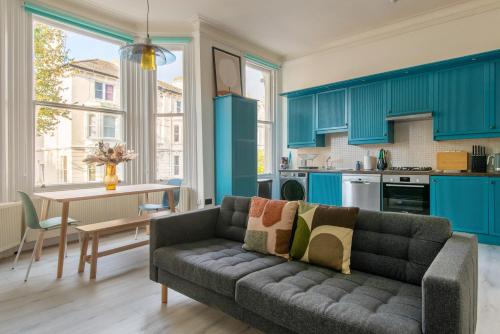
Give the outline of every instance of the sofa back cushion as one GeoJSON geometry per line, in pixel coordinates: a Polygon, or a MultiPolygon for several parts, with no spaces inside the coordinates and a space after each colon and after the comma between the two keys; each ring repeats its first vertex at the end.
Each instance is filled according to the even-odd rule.
{"type": "Polygon", "coordinates": [[[251,200],[249,197],[229,196],[225,196],[221,204],[220,211],[216,226],[216,236],[219,237],[240,242],[244,242],[251,200]]]}
{"type": "Polygon", "coordinates": [[[361,210],[358,215],[353,236],[351,260],[351,269],[367,272],[421,286],[422,277],[444,244],[451,236],[451,228],[448,219],[435,217],[387,212],[378,212],[361,210]]]}

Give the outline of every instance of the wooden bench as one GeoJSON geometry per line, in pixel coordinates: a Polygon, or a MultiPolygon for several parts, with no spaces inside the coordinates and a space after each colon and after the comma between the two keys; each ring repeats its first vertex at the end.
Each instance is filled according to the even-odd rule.
{"type": "Polygon", "coordinates": [[[113,254],[149,244],[149,240],[145,240],[109,249],[99,252],[99,237],[102,235],[111,234],[123,231],[131,230],[138,227],[148,226],[151,219],[157,217],[164,216],[165,212],[160,212],[162,211],[135,217],[117,219],[98,223],[79,226],[75,227],[82,235],[81,242],[81,248],[78,272],[80,273],[84,272],[86,262],[90,263],[90,279],[96,279],[97,263],[97,258],[113,254]],[[92,244],[91,255],[87,255],[89,239],[92,238],[92,244]]]}

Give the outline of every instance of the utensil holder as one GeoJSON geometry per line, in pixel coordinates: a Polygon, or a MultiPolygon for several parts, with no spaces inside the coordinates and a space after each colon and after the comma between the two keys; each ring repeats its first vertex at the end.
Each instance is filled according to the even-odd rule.
{"type": "Polygon", "coordinates": [[[486,172],[487,170],[487,155],[472,155],[471,162],[471,171],[474,172],[486,172]]]}

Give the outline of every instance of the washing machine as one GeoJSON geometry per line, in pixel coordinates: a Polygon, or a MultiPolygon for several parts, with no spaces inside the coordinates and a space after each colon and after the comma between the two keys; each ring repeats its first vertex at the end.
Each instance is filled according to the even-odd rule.
{"type": "Polygon", "coordinates": [[[304,172],[288,171],[280,171],[280,198],[283,200],[295,201],[296,200],[307,200],[308,178],[308,173],[304,172]]]}

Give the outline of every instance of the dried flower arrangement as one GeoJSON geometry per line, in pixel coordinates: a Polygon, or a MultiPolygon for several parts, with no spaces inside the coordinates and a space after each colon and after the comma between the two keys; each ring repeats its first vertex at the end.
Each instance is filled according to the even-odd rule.
{"type": "Polygon", "coordinates": [[[107,164],[111,165],[115,165],[135,159],[138,155],[132,150],[126,150],[125,145],[123,144],[117,144],[111,148],[109,144],[105,144],[103,141],[99,141],[96,145],[94,152],[86,157],[83,162],[87,164],[94,164],[94,163],[98,166],[107,164]]]}

